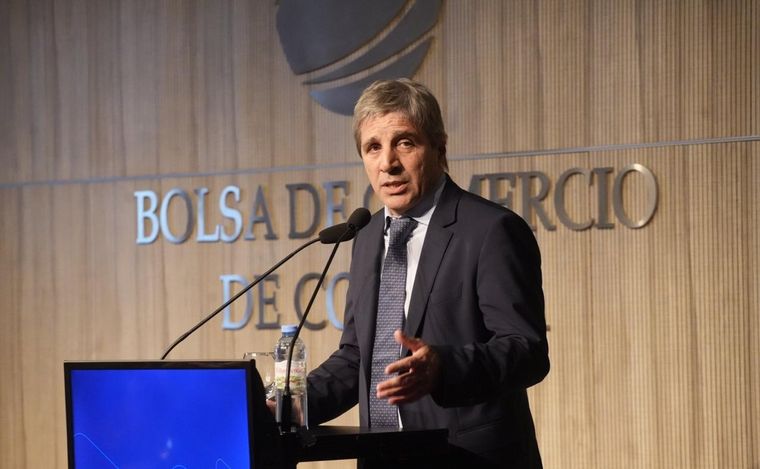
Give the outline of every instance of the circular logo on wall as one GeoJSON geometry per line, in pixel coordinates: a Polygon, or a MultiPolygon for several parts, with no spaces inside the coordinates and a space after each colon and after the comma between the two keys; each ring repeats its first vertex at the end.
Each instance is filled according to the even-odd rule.
{"type": "Polygon", "coordinates": [[[363,89],[375,80],[412,77],[421,64],[430,47],[433,36],[428,34],[437,21],[441,5],[441,0],[310,0],[281,0],[277,12],[276,23],[280,41],[289,64],[295,74],[315,73],[303,84],[311,87],[310,96],[323,107],[338,114],[351,115],[355,104],[363,89]]]}

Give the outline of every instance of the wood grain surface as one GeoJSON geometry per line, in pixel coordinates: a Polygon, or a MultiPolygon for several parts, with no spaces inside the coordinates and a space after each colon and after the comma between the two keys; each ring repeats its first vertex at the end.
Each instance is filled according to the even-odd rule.
{"type": "MultiPolygon", "coordinates": [[[[760,5],[756,0],[630,1],[622,0],[451,0],[444,2],[430,51],[414,77],[430,86],[441,102],[449,136],[450,174],[464,188],[475,179],[483,196],[511,200],[511,206],[535,226],[542,253],[552,369],[547,379],[529,391],[545,468],[760,468],[760,203],[760,5]],[[634,221],[646,215],[652,193],[642,173],[631,172],[616,186],[615,177],[631,164],[641,164],[656,177],[657,205],[652,219],[638,230],[625,226],[611,201],[618,190],[624,215],[634,221]],[[539,214],[526,198],[540,193],[540,174],[548,181],[539,214]],[[573,230],[560,219],[562,208],[572,221],[592,227],[573,230]],[[562,174],[576,167],[580,172],[558,186],[562,174]]],[[[66,467],[67,453],[62,362],[66,360],[153,359],[178,335],[223,302],[221,275],[238,275],[250,280],[302,242],[288,235],[310,224],[315,212],[305,191],[290,192],[287,185],[310,184],[319,196],[318,228],[340,221],[363,202],[367,184],[347,118],[326,111],[309,97],[308,75],[294,76],[282,51],[275,22],[276,1],[0,0],[0,335],[0,468],[66,467]],[[175,245],[161,233],[153,244],[137,244],[137,191],[154,191],[160,200],[173,189],[185,191],[192,203],[190,239],[175,245]],[[205,232],[234,232],[235,224],[220,211],[218,198],[228,185],[240,188],[240,201],[226,200],[242,213],[243,231],[234,242],[198,242],[197,191],[205,187],[205,232]],[[256,198],[259,188],[273,228],[255,222],[250,240],[244,237],[252,218],[263,215],[256,198]],[[343,212],[327,214],[328,200],[344,205],[343,212]],[[328,193],[324,183],[346,181],[328,193]],[[291,226],[290,201],[294,200],[295,227],[291,226]]],[[[171,358],[241,358],[244,352],[271,349],[280,332],[256,325],[295,322],[314,281],[303,276],[320,271],[330,249],[321,245],[303,253],[252,295],[252,319],[240,330],[224,330],[220,316],[173,351],[171,358]]],[[[323,328],[304,332],[313,367],[336,348],[340,335],[327,316],[327,291],[321,292],[310,320],[323,328]]],[[[188,210],[177,196],[168,207],[168,229],[177,236],[185,230],[188,210]]],[[[348,270],[348,247],[339,253],[327,281],[348,270]]],[[[338,281],[332,298],[342,320],[346,282],[338,281]]],[[[304,464],[304,468],[353,467],[353,461],[304,464]]],[[[245,303],[234,305],[229,320],[242,321],[245,303]]],[[[358,424],[356,408],[337,422],[358,424]]]]}

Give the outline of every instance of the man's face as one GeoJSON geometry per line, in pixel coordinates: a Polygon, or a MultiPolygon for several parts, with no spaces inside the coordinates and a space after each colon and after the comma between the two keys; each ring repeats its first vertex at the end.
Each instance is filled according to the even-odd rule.
{"type": "Polygon", "coordinates": [[[368,118],[360,126],[360,150],[366,173],[375,193],[394,216],[400,216],[416,205],[437,183],[443,172],[442,158],[439,151],[433,148],[425,135],[413,126],[403,113],[392,112],[386,114],[368,118]]]}

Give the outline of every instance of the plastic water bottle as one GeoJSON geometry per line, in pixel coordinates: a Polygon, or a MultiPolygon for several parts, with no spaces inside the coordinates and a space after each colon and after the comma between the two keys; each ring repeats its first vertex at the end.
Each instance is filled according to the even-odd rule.
{"type": "MultiPolygon", "coordinates": [[[[297,427],[299,422],[308,428],[307,395],[306,378],[307,374],[306,359],[306,348],[304,343],[299,337],[295,343],[292,360],[290,378],[290,392],[292,403],[291,422],[293,426],[297,427]]],[[[276,418],[278,423],[282,423],[282,396],[285,386],[287,371],[287,364],[289,352],[297,326],[293,325],[282,325],[281,330],[282,335],[274,348],[275,370],[275,381],[277,408],[276,418]]]]}

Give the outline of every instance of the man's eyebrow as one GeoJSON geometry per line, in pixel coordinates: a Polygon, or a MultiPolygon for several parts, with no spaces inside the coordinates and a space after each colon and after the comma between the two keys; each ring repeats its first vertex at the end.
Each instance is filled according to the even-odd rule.
{"type": "MultiPolygon", "coordinates": [[[[391,136],[391,141],[396,141],[404,138],[419,139],[420,133],[415,130],[401,130],[393,133],[391,136]]],[[[365,140],[361,142],[361,146],[363,147],[369,144],[376,143],[380,141],[377,136],[370,136],[365,140]]]]}
{"type": "Polygon", "coordinates": [[[416,139],[421,135],[417,132],[412,130],[403,130],[405,131],[400,131],[393,134],[392,138],[393,140],[397,140],[403,138],[409,138],[416,139]]]}
{"type": "Polygon", "coordinates": [[[365,140],[361,142],[362,146],[363,146],[370,143],[374,143],[378,141],[378,139],[374,136],[370,136],[372,137],[369,137],[365,140]]]}

